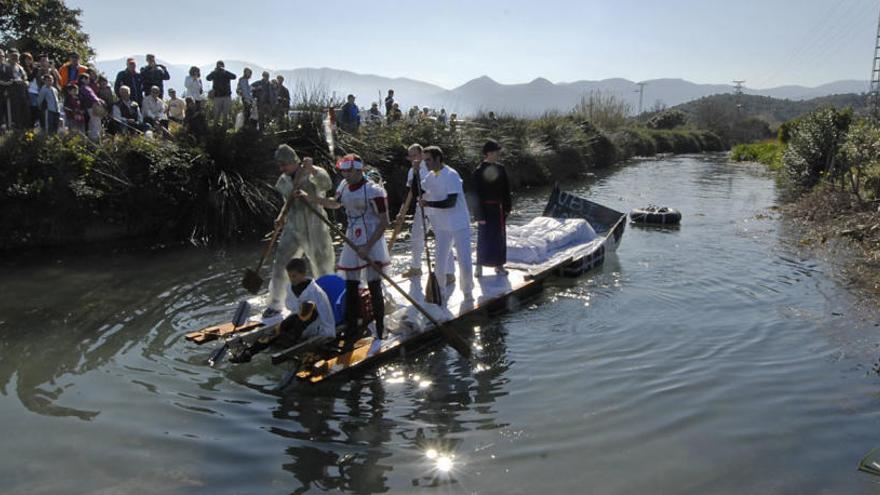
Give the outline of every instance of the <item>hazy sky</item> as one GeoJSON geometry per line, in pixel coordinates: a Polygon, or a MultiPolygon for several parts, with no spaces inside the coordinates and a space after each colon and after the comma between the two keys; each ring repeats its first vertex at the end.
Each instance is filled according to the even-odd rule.
{"type": "Polygon", "coordinates": [[[172,63],[202,65],[220,58],[243,60],[273,69],[328,67],[392,77],[409,77],[451,88],[484,74],[502,83],[520,83],[542,76],[554,82],[621,77],[636,81],[664,77],[678,77],[701,83],[728,83],[734,79],[745,79],[748,87],[761,88],[790,84],[815,85],[842,79],[869,79],[880,5],[876,0],[645,0],[519,1],[440,0],[431,2],[379,0],[365,1],[235,0],[151,0],[144,2],[98,0],[67,0],[66,4],[83,9],[83,23],[101,60],[151,52],[172,63]]]}

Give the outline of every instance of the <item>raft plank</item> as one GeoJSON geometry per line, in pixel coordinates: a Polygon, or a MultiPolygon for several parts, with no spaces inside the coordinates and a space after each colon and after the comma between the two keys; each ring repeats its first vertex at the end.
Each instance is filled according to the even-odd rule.
{"type": "Polygon", "coordinates": [[[250,321],[236,328],[232,322],[228,322],[216,325],[209,326],[194,332],[187,333],[184,339],[199,345],[235,334],[250,331],[264,326],[263,322],[250,321]]]}
{"type": "MultiPolygon", "coordinates": [[[[442,325],[452,325],[474,314],[485,310],[531,289],[539,289],[541,283],[532,273],[511,269],[507,275],[497,275],[489,268],[490,273],[475,279],[474,301],[465,301],[456,281],[455,291],[445,296],[449,298],[446,306],[453,315],[452,319],[442,323],[442,325]]],[[[353,350],[322,362],[316,363],[315,367],[298,372],[297,377],[307,382],[315,384],[359,367],[368,366],[377,361],[390,357],[398,352],[401,346],[435,335],[440,330],[432,326],[421,331],[395,334],[395,329],[389,329],[391,334],[382,341],[382,346],[372,350],[373,338],[361,339],[353,350]]],[[[405,291],[419,303],[424,303],[424,287],[427,282],[427,274],[419,279],[407,279],[397,281],[405,291]]],[[[408,305],[407,301],[399,294],[391,294],[399,305],[408,305]]]]}

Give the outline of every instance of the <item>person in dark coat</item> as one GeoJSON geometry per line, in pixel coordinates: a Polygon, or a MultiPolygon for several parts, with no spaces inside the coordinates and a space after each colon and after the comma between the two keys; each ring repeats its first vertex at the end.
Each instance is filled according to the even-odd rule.
{"type": "Polygon", "coordinates": [[[147,54],[146,57],[147,66],[141,68],[140,72],[142,84],[143,97],[151,96],[151,87],[159,87],[159,97],[164,99],[164,81],[170,80],[170,75],[164,65],[156,63],[155,55],[147,54]]]}
{"type": "Polygon", "coordinates": [[[141,75],[137,70],[136,61],[132,58],[128,58],[126,62],[126,69],[118,72],[114,84],[114,93],[120,98],[120,88],[124,86],[128,87],[130,91],[131,100],[135,101],[140,106],[143,99],[143,80],[141,75]]]}
{"type": "Polygon", "coordinates": [[[212,83],[211,97],[213,98],[213,117],[216,122],[221,124],[225,129],[231,116],[231,81],[237,78],[235,74],[225,69],[225,65],[223,61],[217,61],[215,70],[207,75],[206,80],[212,83]]]}
{"type": "Polygon", "coordinates": [[[285,118],[287,117],[291,102],[291,96],[289,90],[284,85],[284,76],[278,75],[275,81],[275,86],[277,94],[277,105],[276,113],[279,118],[285,118]]]}
{"type": "Polygon", "coordinates": [[[484,159],[473,173],[474,193],[476,197],[474,212],[478,226],[477,251],[477,265],[476,276],[482,276],[482,266],[494,267],[497,274],[507,274],[504,265],[507,261],[506,236],[506,219],[511,210],[512,201],[508,177],[504,166],[498,162],[502,148],[498,142],[490,138],[482,148],[484,159]]]}

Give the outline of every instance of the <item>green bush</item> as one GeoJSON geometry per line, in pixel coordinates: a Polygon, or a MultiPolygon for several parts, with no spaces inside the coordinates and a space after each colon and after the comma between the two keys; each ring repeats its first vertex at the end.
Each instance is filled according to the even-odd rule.
{"type": "Polygon", "coordinates": [[[787,175],[796,186],[806,189],[816,185],[823,176],[832,180],[839,148],[851,123],[853,114],[851,110],[838,111],[832,108],[824,108],[804,116],[790,132],[790,138],[782,161],[787,175]]]}
{"type": "MultiPolygon", "coordinates": [[[[270,226],[278,200],[270,185],[277,170],[265,170],[265,161],[259,162],[260,171],[252,168],[261,157],[246,158],[248,153],[210,155],[203,150],[179,145],[174,142],[136,137],[107,138],[98,146],[80,135],[43,137],[25,133],[8,135],[0,144],[0,184],[4,192],[0,200],[0,217],[8,229],[1,247],[35,244],[59,244],[131,237],[150,237],[156,242],[205,242],[223,240],[261,233],[270,226]]],[[[243,136],[234,136],[229,149],[262,148],[260,140],[249,141],[243,136]]]]}
{"type": "Polygon", "coordinates": [[[658,113],[649,119],[647,125],[649,128],[661,130],[671,130],[686,125],[688,121],[687,114],[678,109],[671,109],[658,113]]]}
{"type": "Polygon", "coordinates": [[[731,151],[731,159],[738,162],[750,161],[765,164],[773,170],[778,170],[782,168],[782,157],[785,149],[785,145],[777,141],[767,141],[759,143],[736,145],[731,151]]]}
{"type": "Polygon", "coordinates": [[[853,124],[849,129],[841,147],[841,157],[839,166],[843,169],[840,174],[841,179],[853,194],[859,199],[880,199],[880,125],[871,120],[866,119],[853,124]]]}

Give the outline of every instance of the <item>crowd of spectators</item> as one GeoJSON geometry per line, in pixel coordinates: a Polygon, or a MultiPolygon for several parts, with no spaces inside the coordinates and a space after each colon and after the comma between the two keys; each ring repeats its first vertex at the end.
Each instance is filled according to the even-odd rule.
{"type": "MultiPolygon", "coordinates": [[[[146,65],[139,68],[134,58],[127,58],[125,67],[116,74],[112,84],[93,67],[81,64],[78,53],[72,53],[58,69],[45,53],[35,60],[31,53],[0,49],[0,102],[3,106],[0,130],[39,130],[47,134],[62,132],[79,132],[98,142],[105,134],[137,133],[170,138],[169,125],[181,126],[186,133],[199,137],[208,132],[208,112],[213,123],[224,128],[250,126],[262,130],[272,123],[288,118],[291,107],[291,94],[281,74],[273,78],[265,70],[254,83],[252,69],[244,68],[240,76],[226,70],[224,62],[219,60],[203,82],[200,68],[192,66],[183,82],[182,99],[174,88],[165,86],[171,77],[166,67],[158,62],[153,54],[146,54],[146,65]],[[241,102],[241,110],[233,115],[234,96],[241,102]]],[[[368,111],[358,108],[355,95],[348,95],[345,103],[336,110],[340,129],[356,134],[363,125],[389,125],[434,121],[439,124],[454,126],[457,115],[414,106],[404,114],[395,99],[393,90],[389,90],[384,100],[385,114],[380,111],[380,102],[373,102],[368,111]]]]}

